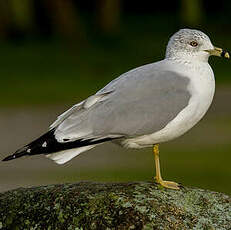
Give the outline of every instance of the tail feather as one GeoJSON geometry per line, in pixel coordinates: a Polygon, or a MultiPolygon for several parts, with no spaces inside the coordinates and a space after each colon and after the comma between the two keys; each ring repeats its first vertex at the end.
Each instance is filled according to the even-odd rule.
{"type": "Polygon", "coordinates": [[[95,147],[95,145],[90,145],[92,146],[88,146],[80,147],[75,149],[71,149],[58,152],[46,155],[49,158],[54,161],[58,164],[63,164],[70,160],[81,153],[91,149],[95,147]]]}

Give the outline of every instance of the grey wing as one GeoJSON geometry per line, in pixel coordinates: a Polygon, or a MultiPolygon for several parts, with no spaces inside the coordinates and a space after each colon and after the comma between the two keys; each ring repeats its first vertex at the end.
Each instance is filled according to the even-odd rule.
{"type": "Polygon", "coordinates": [[[155,64],[144,66],[128,72],[110,83],[96,94],[88,99],[81,105],[81,109],[74,111],[62,120],[56,128],[55,133],[56,138],[60,141],[64,139],[74,140],[79,139],[97,139],[108,137],[123,137],[121,136],[131,137],[153,133],[163,128],[172,120],[176,117],[179,112],[187,106],[191,96],[188,90],[189,78],[182,76],[175,72],[157,69],[155,64]]]}

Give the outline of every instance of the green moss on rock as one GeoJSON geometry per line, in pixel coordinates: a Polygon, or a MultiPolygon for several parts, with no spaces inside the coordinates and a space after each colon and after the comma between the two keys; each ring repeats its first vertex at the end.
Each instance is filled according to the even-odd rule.
{"type": "Polygon", "coordinates": [[[214,192],[198,189],[184,188],[178,191],[164,189],[159,187],[153,183],[103,183],[81,182],[74,184],[53,185],[23,189],[25,188],[21,188],[0,194],[0,229],[66,229],[70,230],[91,229],[162,229],[166,230],[171,229],[216,229],[223,230],[231,229],[231,198],[226,195],[214,192]]]}

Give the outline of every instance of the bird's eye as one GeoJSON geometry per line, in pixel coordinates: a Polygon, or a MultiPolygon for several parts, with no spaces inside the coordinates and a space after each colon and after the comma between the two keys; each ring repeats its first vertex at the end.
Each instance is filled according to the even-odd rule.
{"type": "Polygon", "coordinates": [[[196,41],[192,41],[191,40],[190,45],[194,47],[198,46],[198,43],[196,41]]]}

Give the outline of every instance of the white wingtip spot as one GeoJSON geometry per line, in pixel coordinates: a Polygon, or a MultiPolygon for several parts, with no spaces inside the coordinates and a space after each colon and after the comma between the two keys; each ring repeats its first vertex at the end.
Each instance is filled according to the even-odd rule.
{"type": "Polygon", "coordinates": [[[28,153],[32,152],[31,151],[30,147],[29,150],[28,148],[26,152],[28,153]]]}
{"type": "Polygon", "coordinates": [[[42,148],[43,146],[44,148],[47,147],[47,142],[46,141],[42,144],[42,148]]]}

